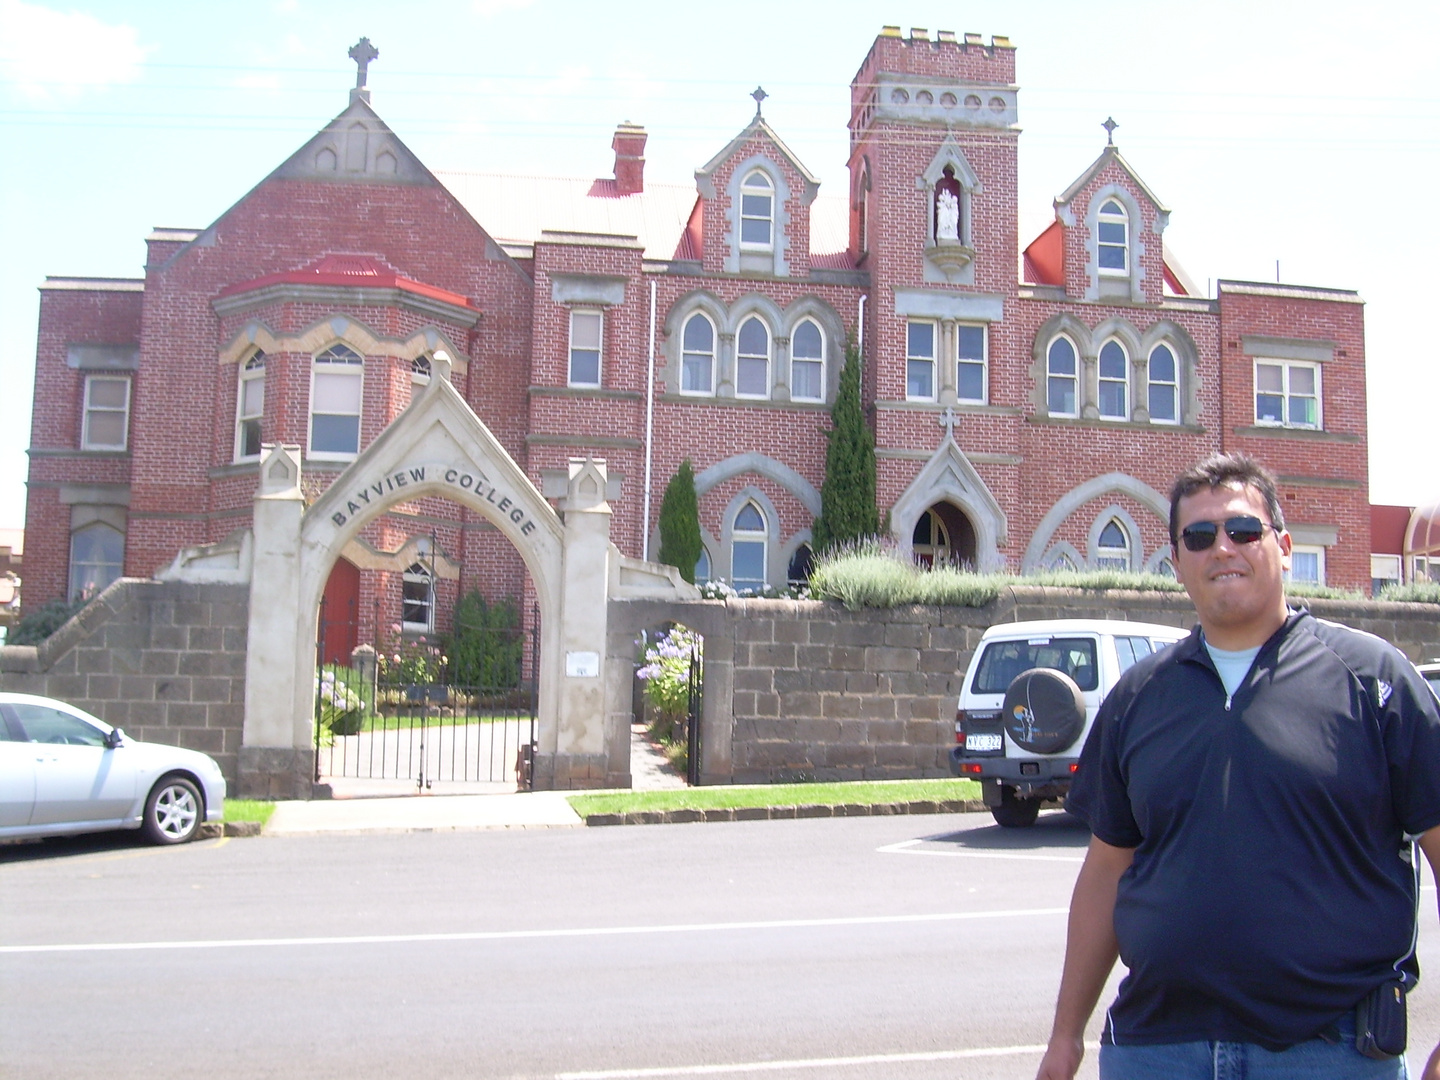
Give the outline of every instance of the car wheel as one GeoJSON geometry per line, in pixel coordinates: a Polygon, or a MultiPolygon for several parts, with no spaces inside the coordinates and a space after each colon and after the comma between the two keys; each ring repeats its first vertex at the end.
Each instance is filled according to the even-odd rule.
{"type": "Polygon", "coordinates": [[[991,808],[993,818],[999,826],[1010,828],[1023,828],[1032,826],[1036,822],[1041,802],[1039,798],[1018,796],[1013,788],[1007,786],[1001,788],[1001,803],[991,808]]]}
{"type": "Polygon", "coordinates": [[[1073,744],[1083,730],[1086,713],[1084,697],[1075,681],[1063,672],[1049,668],[1034,668],[1019,675],[1012,681],[1005,695],[1002,716],[1007,732],[1018,745],[1034,753],[1049,754],[1063,750],[1073,744]]]}
{"type": "Polygon", "coordinates": [[[204,800],[195,784],[184,777],[168,776],[159,781],[147,797],[142,823],[142,832],[150,842],[165,845],[179,844],[191,840],[198,832],[204,817],[204,800]]]}

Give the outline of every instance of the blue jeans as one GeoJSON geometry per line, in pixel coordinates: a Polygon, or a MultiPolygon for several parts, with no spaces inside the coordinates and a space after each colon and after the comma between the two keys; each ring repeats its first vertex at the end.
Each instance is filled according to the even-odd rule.
{"type": "Polygon", "coordinates": [[[1354,1015],[1348,1015],[1340,1021],[1340,1041],[1333,1043],[1320,1039],[1310,1040],[1280,1052],[1268,1051],[1254,1044],[1235,1042],[1197,1042],[1136,1046],[1101,1045],[1099,1055],[1100,1080],[1313,1080],[1409,1080],[1405,1057],[1380,1060],[1368,1058],[1355,1049],[1354,1015]]]}

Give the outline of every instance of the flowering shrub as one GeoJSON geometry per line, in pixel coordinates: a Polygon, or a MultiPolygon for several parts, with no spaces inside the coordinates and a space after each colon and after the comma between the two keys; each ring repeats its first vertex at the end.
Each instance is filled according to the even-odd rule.
{"type": "Polygon", "coordinates": [[[430,685],[444,683],[449,659],[439,646],[423,636],[409,641],[397,640],[382,649],[377,649],[377,678],[380,683],[395,685],[430,685]]]}
{"type": "Polygon", "coordinates": [[[781,588],[767,585],[759,589],[749,588],[738,590],[723,579],[711,579],[698,585],[702,599],[726,599],[743,597],[797,599],[810,599],[811,595],[808,585],[791,585],[781,588]]]}
{"type": "Polygon", "coordinates": [[[693,653],[698,658],[702,652],[702,638],[684,627],[677,627],[666,633],[662,633],[646,648],[643,665],[635,673],[644,683],[645,699],[661,716],[670,728],[678,723],[688,712],[689,676],[693,653]]]}
{"type": "Polygon", "coordinates": [[[322,727],[338,735],[356,735],[363,725],[365,709],[359,689],[360,681],[358,674],[348,668],[332,664],[324,667],[317,675],[317,696],[320,703],[320,722],[322,727]]]}

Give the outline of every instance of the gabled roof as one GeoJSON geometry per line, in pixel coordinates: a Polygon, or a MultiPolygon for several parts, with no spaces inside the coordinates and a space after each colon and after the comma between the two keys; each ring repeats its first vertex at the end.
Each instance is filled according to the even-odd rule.
{"type": "Polygon", "coordinates": [[[710,179],[715,169],[732,156],[747,142],[756,135],[760,135],[772,142],[780,154],[806,181],[805,202],[813,200],[820,185],[819,179],[812,174],[758,113],[742,131],[694,174],[705,197],[713,198],[713,186],[710,179]]]}
{"type": "MultiPolygon", "coordinates": [[[[692,185],[646,183],[644,191],[628,195],[615,195],[613,180],[602,180],[441,171],[437,175],[449,191],[495,240],[510,249],[534,244],[544,231],[635,236],[644,246],[644,258],[655,260],[701,259],[703,214],[700,198],[692,185]]],[[[815,198],[810,211],[810,249],[812,257],[839,258],[848,248],[848,204],[844,197],[815,198]]]]}
{"type": "Polygon", "coordinates": [[[1150,189],[1113,145],[1107,145],[1097,159],[1060,195],[1054,200],[1056,208],[1068,204],[1108,163],[1113,162],[1117,165],[1131,178],[1137,187],[1156,208],[1163,213],[1168,214],[1169,210],[1150,189]]]}
{"type": "MultiPolygon", "coordinates": [[[[1057,218],[1025,248],[1022,254],[1022,280],[1032,284],[1064,286],[1064,224],[1057,218]]],[[[1164,284],[1177,296],[1196,296],[1199,292],[1190,277],[1167,250],[1163,255],[1164,284]]]]}
{"type": "Polygon", "coordinates": [[[349,106],[270,174],[270,178],[349,183],[368,183],[435,186],[439,183],[421,161],[389,128],[363,97],[353,94],[349,106]]]}
{"type": "Polygon", "coordinates": [[[614,194],[614,181],[465,172],[441,172],[438,176],[448,190],[497,242],[509,246],[533,244],[543,231],[633,235],[644,245],[646,258],[667,260],[678,257],[676,253],[697,198],[694,186],[647,183],[643,192],[622,196],[614,194]]]}
{"type": "Polygon", "coordinates": [[[226,287],[217,295],[221,298],[283,285],[316,286],[375,289],[392,289],[462,307],[475,308],[468,298],[459,294],[406,277],[375,256],[359,254],[330,254],[298,269],[273,273],[226,287]]]}

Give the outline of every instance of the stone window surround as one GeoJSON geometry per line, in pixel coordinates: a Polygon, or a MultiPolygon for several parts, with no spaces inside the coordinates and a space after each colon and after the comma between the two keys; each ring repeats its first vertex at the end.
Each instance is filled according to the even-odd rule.
{"type": "MultiPolygon", "coordinates": [[[[567,386],[581,388],[595,388],[603,385],[605,372],[605,352],[604,343],[606,322],[604,309],[587,305],[575,305],[568,310],[568,339],[566,363],[567,371],[567,386]],[[577,315],[592,315],[599,320],[599,331],[595,348],[596,354],[596,376],[593,382],[577,382],[574,378],[574,354],[576,350],[575,331],[575,319],[577,315]]],[[[581,346],[585,351],[589,351],[589,346],[581,346]]]]}
{"type": "MultiPolygon", "coordinates": [[[[1083,564],[1090,568],[1099,568],[1102,552],[1099,539],[1106,528],[1113,520],[1125,535],[1127,542],[1126,555],[1129,561],[1128,570],[1136,570],[1143,556],[1142,532],[1132,515],[1117,503],[1106,507],[1096,516],[1089,530],[1087,541],[1088,556],[1083,564]]],[[[1119,549],[1103,549],[1112,552],[1119,549]]]]}
{"type": "Polygon", "coordinates": [[[130,415],[133,402],[133,381],[129,372],[106,371],[87,371],[83,377],[81,412],[81,429],[80,450],[111,453],[128,451],[128,444],[130,415]],[[122,413],[121,436],[118,444],[93,442],[90,435],[90,419],[92,412],[122,413]],[[125,389],[123,407],[95,406],[92,402],[92,388],[98,380],[122,383],[125,389]]]}
{"type": "Polygon", "coordinates": [[[1130,361],[1129,423],[1169,428],[1196,424],[1198,413],[1198,351],[1185,329],[1169,320],[1159,320],[1141,334],[1124,318],[1108,318],[1091,329],[1067,311],[1048,320],[1037,332],[1032,351],[1035,417],[1048,417],[1048,354],[1051,341],[1064,335],[1076,348],[1079,378],[1077,408],[1079,419],[1104,424],[1126,423],[1119,419],[1101,419],[1098,407],[1098,354],[1105,341],[1117,340],[1125,349],[1130,361]],[[1152,421],[1149,412],[1149,357],[1155,346],[1166,344],[1176,361],[1177,419],[1152,421]]]}
{"type": "MultiPolygon", "coordinates": [[[[352,349],[342,341],[333,341],[315,353],[311,360],[309,386],[306,415],[307,421],[306,458],[312,460],[347,461],[355,459],[364,445],[363,422],[365,406],[365,380],[367,367],[365,355],[357,352],[359,363],[326,361],[321,359],[333,349],[340,347],[354,353],[352,349]],[[315,430],[316,404],[315,381],[319,374],[348,375],[358,377],[359,389],[359,400],[354,415],[356,419],[356,447],[354,451],[318,451],[313,448],[315,430]],[[334,372],[322,372],[320,368],[334,368],[334,372]]],[[[351,413],[320,413],[319,415],[349,416],[351,413]]]]}
{"type": "Polygon", "coordinates": [[[790,340],[795,327],[808,319],[820,328],[823,348],[822,399],[801,399],[795,403],[820,408],[833,403],[844,354],[838,354],[839,342],[844,340],[844,324],[834,309],[814,296],[802,296],[782,309],[763,294],[746,294],[727,306],[710,291],[696,290],[676,300],[665,319],[663,351],[665,357],[664,392],[690,400],[725,400],[742,404],[791,403],[790,340]],[[735,387],[738,329],[751,316],[758,316],[765,324],[771,339],[770,392],[766,397],[737,397],[735,387]],[[697,311],[708,317],[716,333],[712,393],[681,390],[680,382],[683,359],[683,333],[685,325],[697,311]]]}
{"type": "Polygon", "coordinates": [[[266,378],[266,355],[263,350],[254,349],[243,363],[238,363],[235,418],[235,433],[233,463],[258,462],[261,453],[244,454],[244,423],[249,420],[258,420],[261,425],[263,438],[264,399],[264,385],[266,378]],[[242,411],[247,384],[257,381],[261,383],[261,410],[258,416],[247,415],[242,411]],[[257,359],[261,362],[258,367],[252,366],[257,359]]]}
{"type": "MultiPolygon", "coordinates": [[[[1107,184],[1097,189],[1091,196],[1086,211],[1084,226],[1086,261],[1085,271],[1088,281],[1084,299],[1090,301],[1117,299],[1138,303],[1144,303],[1145,272],[1143,258],[1149,248],[1143,238],[1145,218],[1140,203],[1129,190],[1118,184],[1107,184]],[[1099,208],[1113,198],[1125,209],[1127,217],[1127,256],[1128,270],[1122,274],[1111,271],[1101,271],[1099,263],[1099,208]]],[[[1150,231],[1158,238],[1167,224],[1168,214],[1159,210],[1150,231]]],[[[1067,204],[1059,210],[1062,223],[1068,226],[1076,225],[1073,208],[1067,204]]]]}
{"type": "MultiPolygon", "coordinates": [[[[313,358],[331,345],[343,344],[361,356],[368,372],[372,361],[389,361],[404,364],[412,385],[428,383],[429,377],[415,373],[416,361],[422,359],[429,363],[434,353],[442,350],[449,356],[453,374],[461,377],[468,369],[468,360],[444,330],[434,326],[425,327],[403,338],[380,335],[358,320],[348,315],[336,313],[321,319],[296,334],[279,334],[259,319],[247,322],[218,353],[218,364],[241,367],[258,349],[266,354],[267,372],[284,367],[293,358],[296,363],[303,356],[308,370],[313,373],[313,358]]],[[[317,462],[345,462],[353,459],[353,455],[319,455],[317,462]]],[[[238,417],[239,375],[228,383],[237,397],[231,404],[238,417]]],[[[305,444],[308,453],[310,430],[309,399],[307,398],[305,444]]],[[[307,386],[313,387],[313,375],[307,375],[307,386]]],[[[255,459],[244,459],[241,464],[253,464],[255,459]]]]}
{"type": "Polygon", "coordinates": [[[1255,427],[1293,431],[1325,431],[1325,423],[1323,364],[1314,360],[1264,356],[1255,356],[1252,360],[1253,411],[1255,427]],[[1314,394],[1316,421],[1313,425],[1292,423],[1289,418],[1289,374],[1294,369],[1308,369],[1314,373],[1314,394]],[[1286,392],[1282,394],[1284,417],[1281,421],[1263,420],[1258,416],[1259,408],[1258,398],[1260,393],[1258,367],[1262,364],[1281,367],[1284,371],[1286,392]]]}
{"type": "MultiPolygon", "coordinates": [[[[981,294],[960,294],[936,289],[918,288],[895,288],[895,315],[910,320],[929,320],[937,325],[936,344],[936,396],[933,400],[941,406],[961,404],[957,396],[958,339],[955,328],[960,324],[979,325],[985,327],[986,345],[986,399],[988,403],[990,335],[989,324],[1004,321],[1004,296],[981,294]]],[[[977,404],[966,400],[963,404],[977,404]]]]}
{"type": "Polygon", "coordinates": [[[726,213],[724,270],[728,273],[758,271],[777,277],[790,277],[789,257],[792,193],[779,164],[765,154],[754,154],[736,164],[726,189],[726,213]],[[763,249],[741,244],[741,198],[743,180],[756,171],[762,171],[772,182],[772,234],[771,245],[763,249]]]}

